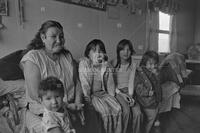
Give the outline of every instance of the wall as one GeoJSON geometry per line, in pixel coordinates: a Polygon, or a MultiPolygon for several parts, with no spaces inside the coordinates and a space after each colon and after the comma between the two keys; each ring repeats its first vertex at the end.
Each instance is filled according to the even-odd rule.
{"type": "MultiPolygon", "coordinates": [[[[111,58],[115,57],[116,45],[118,41],[124,38],[127,38],[134,42],[134,47],[138,54],[143,53],[144,44],[146,43],[146,21],[145,15],[134,15],[129,12],[126,6],[120,6],[113,8],[112,7],[108,8],[106,12],[97,10],[74,5],[59,2],[52,0],[24,0],[25,6],[25,21],[24,26],[19,25],[19,22],[17,6],[17,1],[9,0],[9,16],[3,16],[2,21],[6,28],[0,30],[0,58],[10,53],[19,49],[24,49],[33,37],[43,22],[49,19],[53,19],[59,21],[63,25],[65,34],[66,42],[66,47],[71,51],[73,55],[76,59],[80,58],[83,54],[86,45],[91,39],[98,38],[102,39],[105,42],[108,55],[111,58]],[[114,9],[114,13],[108,10],[110,9],[114,9]],[[114,16],[118,17],[116,19],[110,18],[114,16]]],[[[194,29],[199,29],[200,23],[198,13],[196,15],[198,19],[197,23],[196,28],[194,27],[195,23],[195,5],[197,0],[181,0],[181,8],[177,15],[177,23],[178,39],[177,37],[178,45],[178,51],[182,53],[186,53],[187,49],[190,45],[194,43],[194,29]]],[[[200,30],[196,30],[196,42],[199,38],[200,30]]]]}
{"type": "Polygon", "coordinates": [[[196,14],[195,23],[196,21],[195,26],[195,43],[200,43],[200,14],[199,16],[200,12],[200,1],[198,0],[197,0],[196,5],[196,14]]]}
{"type": "Polygon", "coordinates": [[[111,19],[108,14],[113,12],[105,11],[107,12],[97,10],[74,5],[59,2],[52,0],[24,0],[25,8],[24,12],[25,14],[25,20],[24,26],[19,25],[19,22],[17,6],[17,0],[9,0],[9,16],[3,16],[2,21],[6,28],[1,30],[0,31],[0,57],[4,56],[16,50],[20,49],[24,49],[33,37],[43,22],[49,19],[53,19],[59,21],[63,25],[65,34],[66,42],[66,47],[72,52],[73,56],[77,59],[82,56],[86,45],[91,39],[96,38],[100,38],[105,42],[108,55],[112,59],[115,55],[115,51],[117,42],[123,38],[127,38],[134,42],[134,47],[139,54],[143,52],[142,48],[145,43],[145,15],[136,15],[130,14],[126,6],[121,6],[114,8],[115,12],[114,15],[117,15],[118,19],[111,19]]]}
{"type": "Polygon", "coordinates": [[[195,9],[196,1],[199,1],[197,0],[181,0],[181,4],[180,11],[178,13],[176,17],[177,19],[177,33],[178,31],[177,37],[178,35],[177,39],[178,47],[177,46],[178,51],[182,53],[186,53],[187,52],[187,48],[194,43],[194,32],[195,26],[194,28],[195,22],[195,9]]]}

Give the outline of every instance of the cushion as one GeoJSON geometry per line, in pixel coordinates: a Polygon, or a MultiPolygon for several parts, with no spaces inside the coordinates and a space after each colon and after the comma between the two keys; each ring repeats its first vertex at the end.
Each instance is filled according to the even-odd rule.
{"type": "Polygon", "coordinates": [[[24,77],[23,72],[19,66],[20,61],[23,56],[23,50],[19,50],[17,51],[16,51],[0,59],[0,78],[4,80],[11,80],[24,79],[24,77]]]}

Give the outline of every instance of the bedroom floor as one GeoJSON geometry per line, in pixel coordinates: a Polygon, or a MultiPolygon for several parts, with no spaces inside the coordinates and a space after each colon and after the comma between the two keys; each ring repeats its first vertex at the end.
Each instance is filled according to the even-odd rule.
{"type": "Polygon", "coordinates": [[[153,129],[152,132],[153,133],[199,133],[200,131],[200,96],[182,96],[181,99],[181,108],[180,110],[176,109],[174,109],[169,113],[164,113],[160,115],[160,121],[161,123],[159,129],[158,127],[153,129]]]}

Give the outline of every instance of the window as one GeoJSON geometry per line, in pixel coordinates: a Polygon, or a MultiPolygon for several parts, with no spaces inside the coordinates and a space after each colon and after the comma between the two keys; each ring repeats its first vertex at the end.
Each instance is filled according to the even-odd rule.
{"type": "Polygon", "coordinates": [[[158,52],[161,53],[169,53],[170,51],[170,28],[171,20],[171,16],[160,11],[159,14],[159,23],[158,38],[158,52]]]}

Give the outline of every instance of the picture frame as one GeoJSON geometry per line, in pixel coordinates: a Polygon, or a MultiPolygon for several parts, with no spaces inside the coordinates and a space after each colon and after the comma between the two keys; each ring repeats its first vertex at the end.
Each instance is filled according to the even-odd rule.
{"type": "Polygon", "coordinates": [[[66,3],[73,4],[86,7],[95,9],[99,10],[106,11],[107,0],[54,0],[56,1],[65,2],[66,3]]]}
{"type": "Polygon", "coordinates": [[[114,6],[116,6],[119,2],[119,0],[107,0],[107,5],[114,6]]]}
{"type": "Polygon", "coordinates": [[[8,0],[0,0],[0,15],[3,16],[7,16],[8,14],[8,0]]]}

